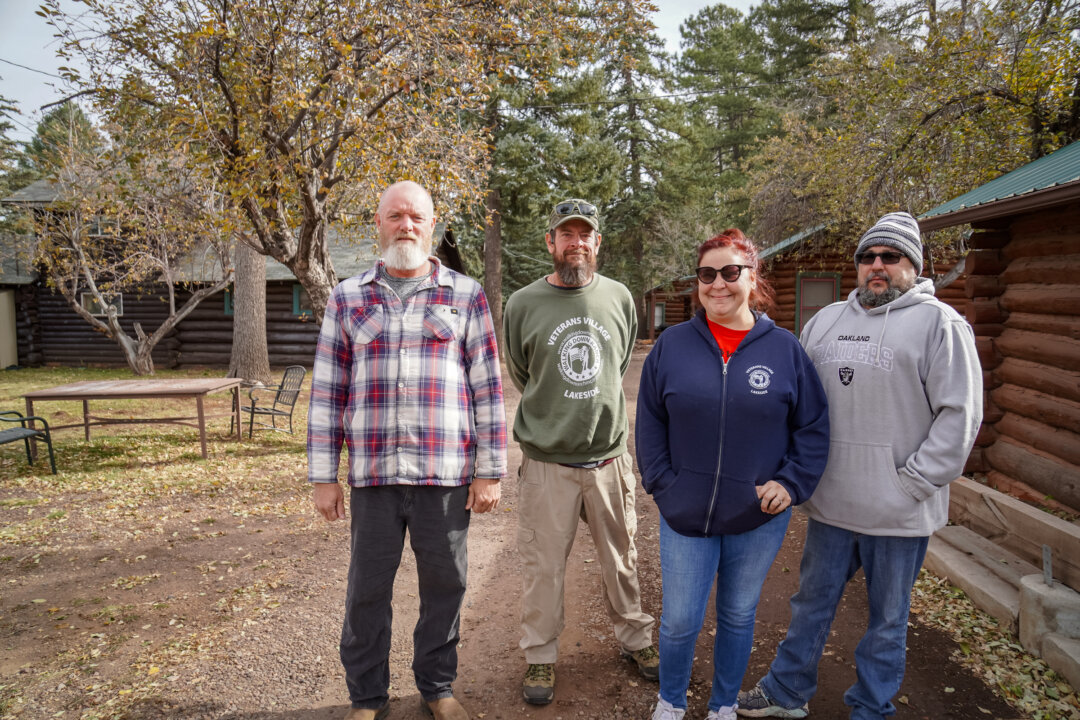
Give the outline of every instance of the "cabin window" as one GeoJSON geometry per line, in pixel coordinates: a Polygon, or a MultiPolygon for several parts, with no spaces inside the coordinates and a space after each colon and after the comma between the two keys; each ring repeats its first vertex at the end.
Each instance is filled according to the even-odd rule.
{"type": "Polygon", "coordinates": [[[99,237],[114,238],[120,236],[120,228],[119,221],[115,218],[111,218],[103,216],[95,216],[86,224],[85,229],[87,236],[92,237],[99,237]]]}
{"type": "Polygon", "coordinates": [[[293,285],[293,314],[300,317],[309,318],[313,316],[313,312],[310,298],[306,290],[298,283],[293,285]]]}
{"type": "Polygon", "coordinates": [[[81,306],[93,316],[98,317],[104,317],[108,316],[110,307],[115,307],[117,316],[123,316],[123,299],[122,294],[104,295],[106,304],[100,304],[92,293],[81,293],[80,300],[81,306]]]}
{"type": "Polygon", "coordinates": [[[231,316],[234,314],[233,307],[233,289],[231,286],[224,289],[224,316],[231,316]]]}
{"type": "Polygon", "coordinates": [[[841,275],[838,273],[803,272],[798,274],[796,298],[796,335],[800,334],[807,323],[819,310],[839,299],[841,275]]]}
{"type": "Polygon", "coordinates": [[[663,302],[658,302],[654,304],[653,313],[653,325],[654,329],[659,329],[665,327],[666,317],[666,304],[663,302]]]}

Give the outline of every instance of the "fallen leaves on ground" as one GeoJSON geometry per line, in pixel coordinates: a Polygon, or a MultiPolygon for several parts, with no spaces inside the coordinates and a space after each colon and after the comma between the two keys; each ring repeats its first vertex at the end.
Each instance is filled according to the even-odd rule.
{"type": "Polygon", "coordinates": [[[923,571],[915,587],[912,598],[912,612],[923,624],[937,627],[950,635],[960,645],[954,653],[954,659],[968,667],[1010,704],[1037,720],[1071,720],[1080,716],[1080,697],[1067,681],[1039,659],[1026,652],[1015,637],[1000,627],[996,619],[976,608],[963,592],[945,580],[923,571]]]}

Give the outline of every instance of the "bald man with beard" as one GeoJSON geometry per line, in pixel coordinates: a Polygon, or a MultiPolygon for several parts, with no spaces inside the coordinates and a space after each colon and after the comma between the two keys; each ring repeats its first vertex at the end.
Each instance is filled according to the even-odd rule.
{"type": "Polygon", "coordinates": [[[452,693],[456,676],[460,610],[466,586],[466,538],[471,512],[490,512],[499,505],[501,480],[507,469],[505,419],[498,353],[490,310],[479,283],[445,267],[431,254],[435,217],[431,196],[419,184],[407,181],[392,185],[383,192],[375,218],[382,256],[373,268],[336,286],[327,304],[314,362],[308,428],[309,481],[313,483],[315,509],[329,521],[346,518],[344,494],[337,478],[341,449],[347,443],[351,554],[340,653],[351,703],[346,720],[379,720],[389,713],[389,667],[393,586],[407,530],[417,567],[420,614],[414,633],[413,671],[423,710],[438,720],[468,720],[468,714],[452,693]]]}

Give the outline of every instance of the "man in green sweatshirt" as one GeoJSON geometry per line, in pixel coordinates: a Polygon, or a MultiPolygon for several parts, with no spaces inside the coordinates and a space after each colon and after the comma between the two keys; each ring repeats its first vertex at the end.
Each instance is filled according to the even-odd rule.
{"type": "Polygon", "coordinates": [[[637,330],[636,309],[626,286],[596,273],[596,257],[601,241],[598,208],[584,200],[571,199],[556,204],[549,217],[545,244],[554,261],[554,271],[512,294],[504,311],[505,354],[511,379],[522,394],[514,425],[514,436],[521,448],[518,548],[523,562],[522,637],[520,644],[528,664],[522,694],[528,703],[543,705],[552,701],[559,634],[564,626],[563,595],[566,562],[581,517],[588,523],[600,561],[605,602],[622,654],[634,661],[644,678],[657,680],[659,660],[651,639],[655,619],[642,611],[637,573],[635,490],[637,485],[627,447],[628,425],[622,379],[629,365],[637,330]]]}

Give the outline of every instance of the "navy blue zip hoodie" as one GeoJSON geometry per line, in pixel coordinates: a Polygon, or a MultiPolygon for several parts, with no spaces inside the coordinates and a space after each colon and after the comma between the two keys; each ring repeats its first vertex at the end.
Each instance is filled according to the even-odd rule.
{"type": "Polygon", "coordinates": [[[762,313],[725,364],[702,309],[690,321],[671,327],[662,334],[644,362],[637,405],[635,439],[637,457],[645,491],[651,494],[666,522],[680,534],[699,537],[743,533],[776,517],[762,511],[754,487],[775,479],[787,489],[795,506],[811,496],[826,466],[829,449],[829,428],[826,396],[816,370],[796,338],[762,313]]]}

